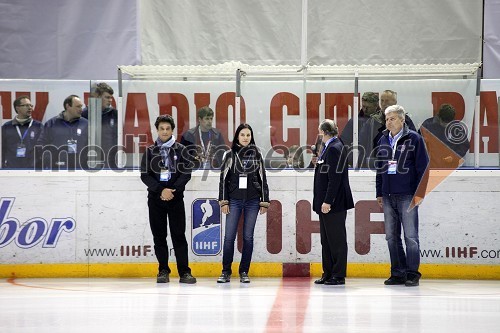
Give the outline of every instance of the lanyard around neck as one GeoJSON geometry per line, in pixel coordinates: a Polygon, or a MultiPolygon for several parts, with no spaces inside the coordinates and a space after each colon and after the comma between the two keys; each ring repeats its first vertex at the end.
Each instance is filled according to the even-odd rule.
{"type": "Polygon", "coordinates": [[[21,143],[22,143],[26,136],[29,130],[32,125],[33,121],[33,119],[32,119],[29,124],[28,129],[23,133],[25,134],[21,135],[20,126],[16,126],[16,129],[21,141],[21,143]]]}
{"type": "Polygon", "coordinates": [[[209,129],[208,133],[208,137],[209,137],[207,146],[205,149],[205,144],[203,140],[201,128],[201,126],[198,126],[199,135],[200,139],[200,143],[202,147],[202,151],[205,152],[207,152],[210,147],[211,143],[211,133],[209,129]]]}
{"type": "Polygon", "coordinates": [[[395,155],[397,148],[397,144],[399,140],[402,136],[402,131],[400,131],[396,136],[391,139],[390,134],[389,135],[389,139],[391,144],[392,152],[392,160],[394,160],[395,155]]]}

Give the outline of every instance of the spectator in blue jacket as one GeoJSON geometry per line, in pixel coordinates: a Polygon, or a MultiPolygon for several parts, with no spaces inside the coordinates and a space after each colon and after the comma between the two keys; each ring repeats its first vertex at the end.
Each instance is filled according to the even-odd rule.
{"type": "Polygon", "coordinates": [[[20,96],[13,101],[13,105],[16,115],[12,120],[5,123],[2,127],[2,168],[27,169],[33,169],[35,165],[35,157],[34,150],[43,127],[42,123],[32,118],[33,106],[28,96],[20,96]]]}
{"type": "MultiPolygon", "coordinates": [[[[112,106],[114,90],[106,82],[101,82],[94,86],[91,92],[93,98],[101,98],[101,147],[104,154],[103,159],[103,166],[106,168],[117,168],[117,161],[116,161],[118,138],[118,111],[112,106]]],[[[82,117],[89,120],[89,112],[88,108],[84,108],[82,115],[82,117]]]]}
{"type": "Polygon", "coordinates": [[[44,125],[43,133],[40,137],[40,142],[43,146],[43,168],[62,169],[72,169],[87,168],[88,123],[87,119],[81,117],[83,109],[83,104],[79,96],[75,95],[70,95],[63,101],[64,110],[58,115],[48,120],[44,125]]]}
{"type": "Polygon", "coordinates": [[[377,201],[384,211],[385,232],[391,260],[391,275],[383,284],[388,285],[394,285],[403,284],[407,286],[418,286],[421,275],[419,271],[420,259],[420,252],[418,230],[418,205],[421,201],[420,191],[425,188],[426,177],[424,177],[429,161],[423,138],[416,132],[409,129],[405,122],[405,109],[399,105],[392,105],[385,110],[385,128],[378,142],[376,186],[377,201]],[[401,237],[401,229],[403,229],[406,249],[406,254],[403,248],[401,237]],[[412,207],[412,200],[418,204],[412,207]]]}

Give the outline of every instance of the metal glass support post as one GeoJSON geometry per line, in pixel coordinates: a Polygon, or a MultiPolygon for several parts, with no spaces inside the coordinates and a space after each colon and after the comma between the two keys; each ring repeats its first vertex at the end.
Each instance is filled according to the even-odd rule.
{"type": "Polygon", "coordinates": [[[357,113],[359,102],[358,94],[359,86],[359,74],[356,70],[355,75],[355,83],[354,87],[353,106],[352,114],[353,126],[353,134],[352,142],[353,142],[352,146],[353,168],[359,169],[361,167],[358,163],[358,157],[359,151],[358,153],[359,142],[358,137],[359,139],[358,132],[359,131],[358,124],[359,126],[358,119],[358,111],[357,113]]]}
{"type": "Polygon", "coordinates": [[[88,119],[89,123],[88,140],[90,150],[89,151],[88,162],[90,169],[100,169],[103,167],[104,159],[102,147],[102,102],[101,98],[90,97],[88,105],[88,119]]]}
{"type": "MultiPolygon", "coordinates": [[[[238,127],[240,123],[241,122],[240,118],[241,112],[241,78],[243,74],[244,76],[244,72],[237,68],[236,73],[236,81],[235,102],[235,117],[234,122],[238,127]]],[[[233,127],[233,131],[237,130],[233,127]]]]}
{"type": "Polygon", "coordinates": [[[125,165],[124,161],[123,138],[124,113],[123,107],[123,103],[122,74],[121,68],[118,68],[118,97],[116,101],[117,105],[117,127],[118,125],[117,132],[117,146],[118,144],[117,151],[117,164],[118,168],[123,168],[125,165]]]}
{"type": "MultiPolygon", "coordinates": [[[[499,97],[497,102],[498,110],[498,124],[497,124],[499,139],[500,137],[500,97],[499,97]]],[[[499,149],[498,158],[499,158],[499,162],[498,166],[500,167],[500,149],[499,149]]],[[[500,147],[496,147],[498,148],[497,149],[499,148],[500,148],[500,147]]],[[[500,146],[500,143],[499,144],[500,146]]]]}
{"type": "Polygon", "coordinates": [[[480,167],[480,132],[479,134],[480,126],[480,103],[481,81],[481,74],[482,70],[480,66],[477,71],[476,97],[475,98],[474,122],[474,134],[473,132],[474,138],[474,168],[476,169],[480,167]]]}

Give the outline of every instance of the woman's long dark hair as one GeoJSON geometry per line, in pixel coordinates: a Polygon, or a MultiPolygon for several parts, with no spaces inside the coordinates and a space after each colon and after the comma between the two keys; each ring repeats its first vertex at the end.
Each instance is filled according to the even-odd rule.
{"type": "Polygon", "coordinates": [[[249,129],[251,133],[251,140],[248,146],[252,145],[256,146],[255,145],[254,135],[252,127],[248,124],[247,123],[243,123],[238,126],[238,127],[235,132],[234,139],[233,137],[232,145],[231,149],[234,151],[238,151],[242,146],[239,142],[239,135],[242,129],[249,129]]]}
{"type": "MultiPolygon", "coordinates": [[[[252,127],[248,123],[244,123],[239,125],[235,132],[235,135],[233,139],[232,144],[231,150],[236,154],[243,155],[239,158],[244,158],[249,159],[254,161],[250,169],[240,170],[240,172],[255,172],[260,167],[260,163],[257,162],[262,158],[260,152],[256,146],[252,127]],[[244,147],[240,144],[238,138],[241,131],[246,128],[250,130],[251,134],[251,138],[250,142],[248,146],[244,147]]],[[[239,169],[239,166],[234,159],[234,167],[239,169]]]]}

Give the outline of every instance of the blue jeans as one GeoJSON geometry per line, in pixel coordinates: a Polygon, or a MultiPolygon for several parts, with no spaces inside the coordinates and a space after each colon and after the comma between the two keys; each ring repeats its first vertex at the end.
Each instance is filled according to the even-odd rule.
{"type": "Polygon", "coordinates": [[[412,195],[393,195],[387,196],[383,195],[383,204],[385,231],[391,262],[391,276],[400,277],[405,277],[409,274],[421,275],[418,271],[420,262],[420,253],[418,231],[418,205],[408,212],[408,209],[413,197],[412,195]],[[406,255],[402,245],[401,232],[401,227],[403,227],[406,250],[406,255]]]}
{"type": "Polygon", "coordinates": [[[233,261],[234,253],[234,247],[240,216],[244,213],[243,232],[243,246],[241,260],[239,268],[239,273],[245,272],[248,273],[252,256],[253,250],[254,231],[257,217],[259,212],[259,198],[249,200],[229,199],[229,213],[226,218],[226,226],[224,238],[223,253],[223,272],[230,274],[232,273],[231,265],[233,261]]]}

